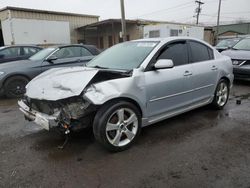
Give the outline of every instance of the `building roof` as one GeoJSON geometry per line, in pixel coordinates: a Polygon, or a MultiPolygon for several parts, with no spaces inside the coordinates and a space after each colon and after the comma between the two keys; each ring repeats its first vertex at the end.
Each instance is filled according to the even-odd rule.
{"type": "MultiPolygon", "coordinates": [[[[200,26],[188,24],[182,23],[173,22],[161,21],[150,20],[138,19],[132,20],[126,19],[126,23],[131,24],[145,25],[156,24],[176,24],[180,25],[191,26],[203,27],[205,26],[200,26]]],[[[82,26],[77,29],[84,29],[94,27],[96,27],[107,24],[118,23],[120,24],[121,23],[121,19],[106,19],[108,20],[104,20],[93,23],[83,26],[82,26]]]]}
{"type": "Polygon", "coordinates": [[[25,8],[17,7],[16,7],[9,6],[5,7],[1,9],[0,8],[0,13],[1,11],[10,10],[18,11],[29,12],[40,13],[53,14],[62,15],[77,16],[88,17],[92,17],[99,18],[99,16],[95,15],[82,14],[74,13],[65,12],[55,11],[42,10],[36,9],[25,8]]]}
{"type": "MultiPolygon", "coordinates": [[[[108,20],[104,20],[93,23],[83,26],[82,26],[77,29],[83,29],[88,28],[95,27],[108,24],[117,23],[121,23],[121,19],[106,19],[108,20]]],[[[126,23],[131,24],[144,24],[142,23],[138,20],[126,20],[126,23]]]]}
{"type": "MultiPolygon", "coordinates": [[[[250,21],[247,22],[235,23],[224,24],[220,24],[219,27],[222,26],[234,26],[241,25],[250,24],[250,21]]],[[[216,25],[213,27],[218,27],[216,25]]]]}

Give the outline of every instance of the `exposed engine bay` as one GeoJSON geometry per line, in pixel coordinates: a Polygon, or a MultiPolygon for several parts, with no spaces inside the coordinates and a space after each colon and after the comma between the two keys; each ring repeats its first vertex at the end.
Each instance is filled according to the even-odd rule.
{"type": "Polygon", "coordinates": [[[31,121],[35,121],[38,125],[42,120],[36,120],[40,116],[48,116],[43,121],[46,121],[46,119],[54,119],[54,122],[48,121],[49,128],[56,127],[66,134],[68,134],[72,131],[76,131],[91,126],[93,122],[95,114],[99,106],[93,104],[89,101],[83,96],[87,88],[93,84],[102,82],[104,81],[128,77],[131,75],[123,72],[116,71],[100,70],[90,81],[80,95],[61,99],[53,101],[54,100],[43,100],[30,98],[29,96],[25,96],[22,101],[25,105],[29,107],[29,112],[23,108],[20,102],[19,104],[21,111],[26,112],[25,116],[27,120],[31,121]]]}

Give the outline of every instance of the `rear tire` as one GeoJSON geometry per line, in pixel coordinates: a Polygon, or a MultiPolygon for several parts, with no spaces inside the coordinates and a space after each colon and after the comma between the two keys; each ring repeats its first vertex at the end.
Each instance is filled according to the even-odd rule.
{"type": "Polygon", "coordinates": [[[5,81],[4,86],[4,93],[6,97],[11,98],[18,98],[23,96],[26,90],[25,87],[29,81],[28,79],[22,76],[16,76],[9,78],[5,81]]]}
{"type": "Polygon", "coordinates": [[[94,135],[97,141],[108,150],[113,152],[117,152],[125,150],[129,148],[135,141],[139,135],[141,130],[141,115],[137,107],[131,103],[123,101],[114,102],[108,103],[100,108],[96,115],[94,120],[93,129],[94,135]]]}
{"type": "Polygon", "coordinates": [[[214,98],[212,104],[212,105],[215,109],[219,110],[223,109],[227,102],[229,97],[229,93],[230,89],[229,88],[229,84],[225,79],[221,79],[218,84],[216,88],[216,90],[214,94],[214,98]]]}

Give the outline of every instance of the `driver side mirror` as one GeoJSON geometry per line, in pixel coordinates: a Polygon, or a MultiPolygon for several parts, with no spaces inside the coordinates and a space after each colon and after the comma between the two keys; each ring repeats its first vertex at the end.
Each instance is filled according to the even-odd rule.
{"type": "Polygon", "coordinates": [[[50,55],[52,56],[49,56],[46,60],[51,63],[54,63],[52,62],[58,59],[58,57],[54,55],[50,55]]]}
{"type": "Polygon", "coordinates": [[[164,69],[173,68],[174,66],[173,61],[170,59],[160,59],[155,63],[154,67],[156,70],[159,69],[164,69]]]}

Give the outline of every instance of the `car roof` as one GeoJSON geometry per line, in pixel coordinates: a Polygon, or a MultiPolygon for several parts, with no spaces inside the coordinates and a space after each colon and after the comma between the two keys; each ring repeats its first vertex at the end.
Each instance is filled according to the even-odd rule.
{"type": "Polygon", "coordinates": [[[176,40],[193,40],[203,42],[205,42],[201,40],[196,38],[190,37],[180,36],[176,36],[178,37],[174,37],[158,38],[147,38],[135,40],[133,41],[143,41],[141,42],[145,41],[152,42],[150,41],[155,42],[166,42],[176,40]]]}
{"type": "Polygon", "coordinates": [[[179,40],[191,40],[202,43],[203,44],[211,48],[213,48],[210,44],[203,40],[192,37],[182,36],[178,36],[176,37],[157,38],[148,38],[136,40],[133,41],[152,42],[167,43],[169,42],[179,40]]]}

